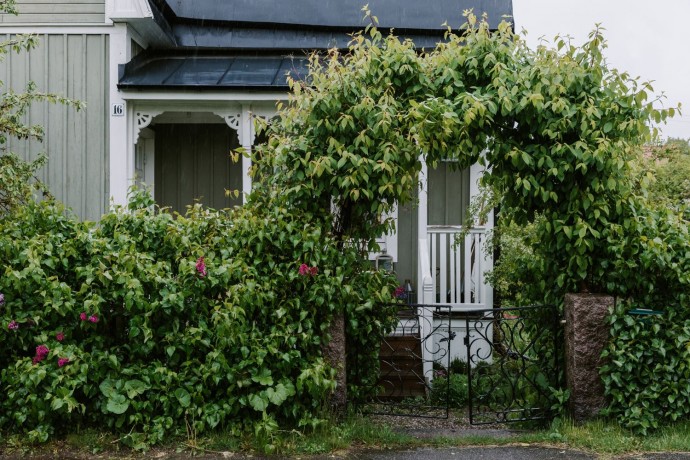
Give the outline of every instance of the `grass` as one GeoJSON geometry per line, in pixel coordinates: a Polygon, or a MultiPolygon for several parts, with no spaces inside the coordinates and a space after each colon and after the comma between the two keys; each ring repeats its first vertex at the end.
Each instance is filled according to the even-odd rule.
{"type": "MultiPolygon", "coordinates": [[[[628,453],[651,452],[690,452],[690,422],[681,423],[661,429],[647,436],[637,436],[611,422],[599,419],[579,426],[570,421],[557,421],[548,429],[518,432],[515,436],[507,438],[497,438],[486,435],[479,429],[471,436],[458,438],[440,437],[421,439],[397,432],[390,426],[383,425],[365,417],[353,416],[339,422],[331,422],[308,433],[295,430],[273,432],[270,437],[240,436],[219,431],[194,439],[183,437],[171,440],[167,445],[155,447],[156,452],[199,454],[229,452],[247,452],[270,453],[286,456],[304,456],[346,451],[356,449],[406,449],[418,447],[444,447],[518,445],[540,445],[583,450],[597,454],[604,459],[628,453]]],[[[40,446],[23,444],[20,437],[14,436],[3,438],[0,434],[0,450],[24,456],[37,455],[53,452],[70,453],[74,456],[87,458],[92,454],[117,452],[134,457],[140,457],[139,453],[122,448],[114,435],[86,430],[40,446]]]]}
{"type": "Polygon", "coordinates": [[[646,436],[636,435],[625,429],[613,423],[603,420],[596,420],[581,425],[577,425],[570,421],[554,424],[551,431],[550,436],[555,440],[560,437],[560,443],[569,447],[586,450],[598,453],[604,458],[615,455],[636,452],[690,452],[690,422],[681,422],[674,425],[664,427],[646,436]]]}

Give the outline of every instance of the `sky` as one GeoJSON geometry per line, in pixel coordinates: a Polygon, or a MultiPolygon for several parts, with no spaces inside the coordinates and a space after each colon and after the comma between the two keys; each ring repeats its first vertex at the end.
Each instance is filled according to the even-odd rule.
{"type": "Polygon", "coordinates": [[[658,0],[654,3],[647,0],[513,0],[513,12],[516,31],[527,30],[527,45],[536,46],[542,37],[552,42],[555,35],[571,35],[575,44],[581,44],[599,22],[605,30],[604,36],[608,42],[608,48],[605,53],[610,66],[640,77],[644,81],[651,81],[656,94],[665,93],[666,99],[661,102],[667,107],[674,107],[681,103],[682,116],[678,115],[660,127],[664,138],[671,137],[690,138],[690,36],[687,32],[690,9],[690,0],[658,0]]]}

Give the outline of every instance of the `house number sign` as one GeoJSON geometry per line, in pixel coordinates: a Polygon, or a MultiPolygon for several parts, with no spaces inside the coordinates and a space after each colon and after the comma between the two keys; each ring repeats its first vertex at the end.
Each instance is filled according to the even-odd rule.
{"type": "Polygon", "coordinates": [[[125,110],[124,104],[122,103],[114,103],[113,105],[112,103],[112,108],[111,115],[114,117],[119,117],[124,116],[125,110]]]}

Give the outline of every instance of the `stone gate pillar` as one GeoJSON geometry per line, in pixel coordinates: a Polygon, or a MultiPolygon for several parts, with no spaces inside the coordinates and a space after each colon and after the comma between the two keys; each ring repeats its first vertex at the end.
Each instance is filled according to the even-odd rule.
{"type": "Polygon", "coordinates": [[[606,406],[603,383],[599,375],[599,370],[602,365],[601,354],[609,339],[609,326],[606,321],[610,309],[614,304],[614,298],[608,295],[590,294],[566,294],[564,307],[565,319],[565,344],[566,374],[567,386],[570,391],[569,407],[571,415],[575,421],[583,421],[594,417],[606,406]]]}

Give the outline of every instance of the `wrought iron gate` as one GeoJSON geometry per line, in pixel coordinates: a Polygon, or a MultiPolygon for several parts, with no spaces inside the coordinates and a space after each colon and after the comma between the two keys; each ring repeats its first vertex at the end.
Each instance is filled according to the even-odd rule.
{"type": "Polygon", "coordinates": [[[393,333],[381,338],[380,359],[380,377],[370,392],[372,398],[361,408],[363,413],[374,414],[448,418],[451,405],[460,409],[467,402],[470,423],[474,425],[523,421],[549,418],[552,391],[561,387],[560,365],[562,337],[558,312],[554,306],[538,306],[511,308],[453,311],[451,306],[413,304],[400,307],[397,327],[393,333]],[[467,392],[458,397],[458,387],[451,388],[451,382],[457,385],[458,374],[466,379],[467,392]],[[535,325],[549,324],[546,328],[535,325]]]}
{"type": "Polygon", "coordinates": [[[449,413],[448,394],[448,381],[434,380],[434,374],[449,367],[451,354],[451,343],[456,335],[451,331],[450,306],[434,306],[412,304],[401,306],[398,313],[398,323],[394,332],[381,339],[380,360],[380,376],[371,400],[362,408],[364,413],[373,414],[447,418],[449,413]]]}
{"type": "Polygon", "coordinates": [[[464,340],[467,351],[467,363],[469,398],[469,422],[474,425],[545,419],[551,418],[551,393],[562,386],[560,365],[562,337],[558,309],[554,306],[531,306],[523,307],[493,309],[473,312],[473,316],[466,318],[466,333],[464,340]],[[537,323],[548,327],[536,327],[537,323]]]}

